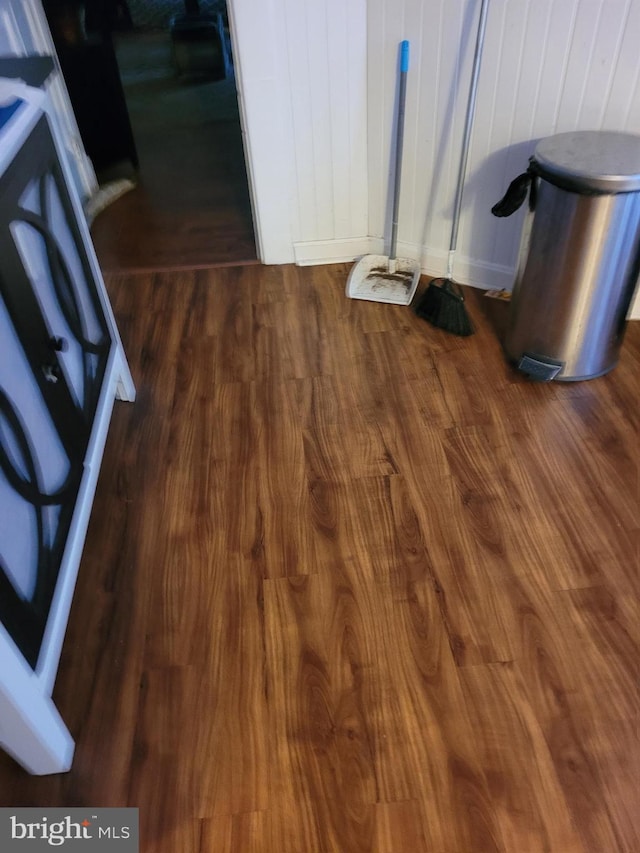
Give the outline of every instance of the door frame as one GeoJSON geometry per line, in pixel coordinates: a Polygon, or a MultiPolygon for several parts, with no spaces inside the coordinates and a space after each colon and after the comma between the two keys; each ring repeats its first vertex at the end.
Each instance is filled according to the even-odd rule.
{"type": "MultiPolygon", "coordinates": [[[[282,0],[265,0],[256,7],[255,0],[227,0],[227,6],[243,146],[258,259],[265,264],[291,263],[295,261],[293,242],[294,155],[289,76],[286,53],[283,49],[284,9],[282,0]]],[[[10,40],[15,55],[39,54],[52,56],[57,70],[46,85],[54,106],[60,135],[70,158],[75,184],[84,202],[97,192],[98,184],[93,167],[84,149],[41,0],[0,0],[0,8],[15,22],[10,40]]]]}
{"type": "Polygon", "coordinates": [[[259,5],[253,0],[226,0],[229,20],[237,94],[258,258],[264,264],[295,263],[293,240],[294,227],[295,167],[288,58],[283,43],[286,32],[283,0],[264,0],[259,5]]]}

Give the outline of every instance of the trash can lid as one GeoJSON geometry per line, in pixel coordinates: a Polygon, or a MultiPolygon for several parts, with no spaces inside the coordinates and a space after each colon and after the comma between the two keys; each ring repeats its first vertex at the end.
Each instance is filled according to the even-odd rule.
{"type": "Polygon", "coordinates": [[[544,175],[548,174],[551,180],[556,179],[578,192],[618,193],[640,191],[640,136],[620,132],[602,131],[578,131],[559,134],[542,140],[535,147],[534,158],[544,175]]]}

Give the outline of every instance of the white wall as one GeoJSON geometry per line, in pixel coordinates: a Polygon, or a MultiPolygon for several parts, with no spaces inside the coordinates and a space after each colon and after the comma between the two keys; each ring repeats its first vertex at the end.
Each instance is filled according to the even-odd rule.
{"type": "MultiPolygon", "coordinates": [[[[568,130],[616,129],[640,133],[640,52],[637,47],[640,30],[640,0],[491,0],[479,86],[477,110],[465,188],[456,273],[460,280],[481,285],[510,285],[518,251],[521,216],[497,221],[489,212],[512,178],[525,169],[537,139],[568,130]]],[[[408,114],[410,123],[406,153],[406,190],[401,207],[401,232],[412,251],[422,251],[424,267],[433,272],[442,271],[442,255],[447,246],[479,0],[396,0],[394,14],[386,21],[390,0],[378,0],[370,5],[370,50],[374,37],[385,46],[393,45],[402,31],[413,36],[416,65],[408,114]]],[[[374,180],[388,157],[388,145],[384,146],[381,163],[374,160],[375,140],[385,136],[390,110],[390,94],[387,87],[384,108],[370,127],[371,224],[374,235],[382,232],[379,211],[381,188],[374,180]]],[[[370,101],[380,86],[379,72],[372,64],[370,72],[370,101]]]]}
{"type": "Polygon", "coordinates": [[[254,0],[229,0],[233,47],[239,78],[240,102],[248,165],[252,185],[257,237],[262,260],[269,263],[345,258],[366,250],[368,223],[367,200],[367,97],[366,0],[266,0],[258,5],[254,0]]]}
{"type": "MultiPolygon", "coordinates": [[[[263,260],[306,263],[351,259],[359,253],[382,250],[389,228],[391,146],[399,40],[410,38],[411,50],[399,239],[399,253],[420,259],[426,273],[443,274],[445,267],[458,162],[480,0],[265,0],[229,0],[244,101],[255,209],[263,260]]],[[[614,129],[640,133],[640,0],[491,0],[454,275],[461,281],[483,286],[510,286],[513,279],[522,217],[497,220],[489,212],[512,178],[525,169],[537,139],[572,129],[614,129]]]]}

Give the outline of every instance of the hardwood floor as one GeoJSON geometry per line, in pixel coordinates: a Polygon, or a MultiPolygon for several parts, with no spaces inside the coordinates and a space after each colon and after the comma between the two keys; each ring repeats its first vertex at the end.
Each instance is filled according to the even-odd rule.
{"type": "Polygon", "coordinates": [[[640,369],[640,323],[630,324],[620,364],[608,377],[577,384],[531,384],[505,365],[490,312],[503,309],[471,291],[468,299],[478,333],[462,340],[428,326],[408,309],[345,298],[346,265],[321,268],[253,267],[109,277],[108,284],[138,388],[138,402],[116,406],[54,698],[78,743],[71,773],[42,779],[28,777],[5,756],[0,757],[0,805],[139,806],[143,853],[632,853],[640,849],[638,818],[638,487],[637,404],[640,369]]]}

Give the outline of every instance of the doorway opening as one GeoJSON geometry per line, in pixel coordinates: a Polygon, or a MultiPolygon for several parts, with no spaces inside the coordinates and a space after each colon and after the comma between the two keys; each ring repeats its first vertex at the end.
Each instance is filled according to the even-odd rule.
{"type": "MultiPolygon", "coordinates": [[[[108,204],[94,219],[91,230],[99,261],[105,272],[189,268],[258,263],[225,0],[103,0],[109,16],[97,21],[86,18],[86,39],[110,42],[113,62],[121,83],[122,115],[111,122],[114,135],[119,135],[112,156],[103,156],[104,135],[93,143],[97,153],[93,164],[108,204]],[[134,145],[124,141],[129,123],[134,145]],[[114,200],[109,200],[109,187],[115,187],[114,200]]],[[[90,108],[92,133],[100,122],[94,111],[119,96],[106,90],[90,108]]],[[[77,106],[73,104],[87,151],[92,158],[77,106]]],[[[61,62],[73,103],[75,86],[70,85],[61,55],[61,62]]]]}

